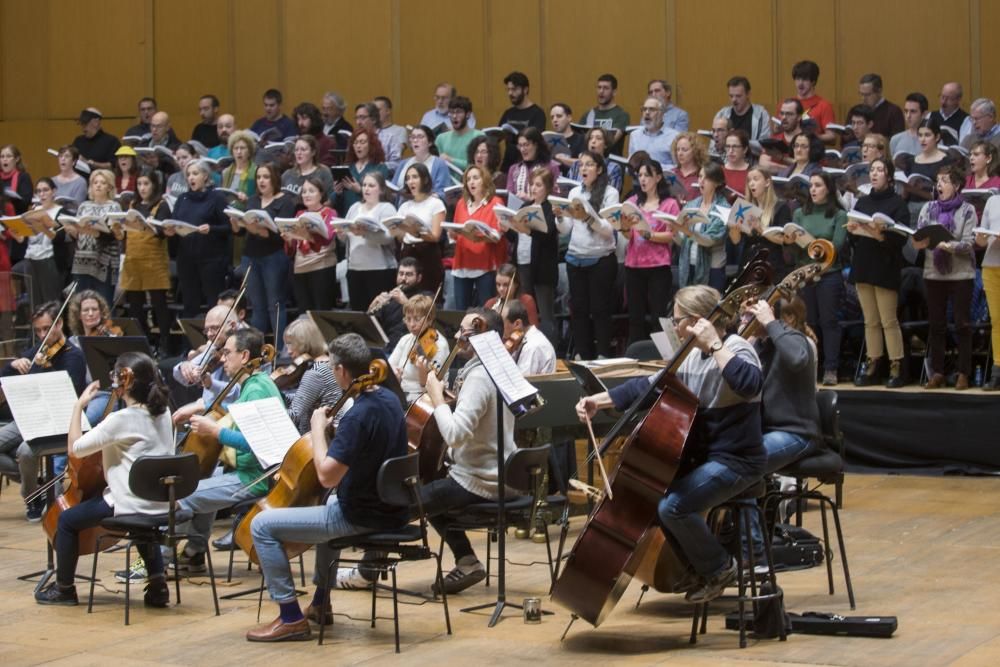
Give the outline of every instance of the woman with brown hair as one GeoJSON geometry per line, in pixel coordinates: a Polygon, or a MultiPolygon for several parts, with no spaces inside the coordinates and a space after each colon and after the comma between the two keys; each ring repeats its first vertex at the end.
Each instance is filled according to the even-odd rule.
{"type": "MultiPolygon", "coordinates": [[[[506,240],[494,241],[482,235],[474,240],[464,234],[455,234],[455,250],[452,268],[454,283],[456,310],[464,311],[471,307],[481,306],[493,295],[495,288],[495,273],[506,254],[506,240]]],[[[485,224],[500,234],[499,223],[493,210],[501,201],[496,197],[491,174],[474,165],[466,168],[463,177],[462,196],[456,205],[455,222],[459,224],[472,220],[485,224]]]]}

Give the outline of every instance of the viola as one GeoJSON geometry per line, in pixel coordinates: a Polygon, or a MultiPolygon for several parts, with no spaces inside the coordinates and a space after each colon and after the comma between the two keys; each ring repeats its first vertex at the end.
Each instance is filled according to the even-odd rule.
{"type": "MultiPolygon", "coordinates": [[[[198,456],[201,475],[203,479],[211,476],[218,462],[222,449],[221,443],[215,438],[189,430],[179,444],[179,451],[183,453],[194,453],[198,456]]],[[[275,355],[275,348],[269,344],[264,344],[260,356],[250,360],[241,368],[202,414],[218,422],[228,415],[222,405],[223,401],[237,384],[242,382],[266,363],[271,363],[275,355]]]]}
{"type": "MultiPolygon", "coordinates": [[[[64,491],[47,509],[42,522],[49,541],[54,545],[59,518],[63,512],[102,493],[107,485],[103,467],[103,453],[99,451],[83,457],[77,457],[69,450],[65,476],[70,481],[64,491]]],[[[126,367],[118,370],[115,375],[110,396],[101,420],[107,417],[132,385],[134,379],[131,369],[126,367]]],[[[79,538],[78,555],[92,554],[96,549],[98,537],[109,532],[97,526],[81,531],[79,538]]],[[[105,542],[104,547],[111,546],[105,542]]]]}
{"type": "MultiPolygon", "coordinates": [[[[424,393],[409,406],[406,413],[406,420],[408,451],[420,451],[419,463],[421,482],[428,483],[442,476],[444,472],[444,458],[447,450],[433,414],[434,407],[428,395],[424,393]]],[[[461,336],[436,374],[439,380],[445,377],[459,350],[468,344],[468,336],[461,336]]],[[[473,333],[482,333],[486,328],[486,321],[478,317],[473,320],[473,333]]],[[[450,405],[454,404],[455,396],[446,391],[446,400],[450,405]]]]}
{"type": "Polygon", "coordinates": [[[115,325],[109,320],[105,320],[95,332],[97,336],[112,337],[119,337],[123,335],[123,330],[119,327],[115,325]]]}
{"type": "Polygon", "coordinates": [[[283,391],[292,389],[298,386],[305,372],[313,367],[315,362],[311,355],[303,354],[296,357],[290,364],[274,370],[271,374],[271,378],[279,389],[283,391]]]}
{"type": "MultiPolygon", "coordinates": [[[[262,498],[244,515],[233,536],[235,543],[246,552],[252,562],[257,563],[258,559],[250,530],[251,522],[256,515],[268,509],[311,506],[320,504],[327,490],[320,484],[314,461],[313,446],[310,433],[306,433],[297,440],[286,453],[277,472],[275,484],[266,496],[262,498]]],[[[337,415],[347,401],[374,386],[382,383],[388,375],[388,366],[383,360],[377,359],[371,362],[368,373],[355,378],[336,403],[326,408],[327,418],[337,415]]],[[[296,557],[308,549],[312,545],[295,543],[285,543],[285,550],[289,559],[296,557]]],[[[332,421],[327,431],[327,438],[331,440],[335,432],[332,421]]]]}
{"type": "MultiPolygon", "coordinates": [[[[657,503],[666,494],[685,456],[684,448],[698,409],[698,399],[676,376],[677,370],[694,347],[691,335],[683,343],[667,367],[647,393],[634,402],[606,436],[601,449],[605,451],[616,442],[626,425],[638,422],[622,445],[619,461],[609,481],[609,492],[596,505],[582,530],[562,572],[552,589],[552,598],[596,627],[608,616],[650,551],[650,539],[662,532],[656,524],[657,503]],[[645,408],[650,396],[657,396],[651,408],[645,408]]],[[[755,259],[744,271],[726,296],[713,310],[707,319],[713,323],[724,315],[733,316],[741,304],[763,293],[770,280],[770,268],[755,259]],[[763,282],[745,284],[752,276],[763,282]]]]}

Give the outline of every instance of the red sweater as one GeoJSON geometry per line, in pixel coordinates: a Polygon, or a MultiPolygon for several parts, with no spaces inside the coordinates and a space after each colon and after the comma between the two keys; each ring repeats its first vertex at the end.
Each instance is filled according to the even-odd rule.
{"type": "MultiPolygon", "coordinates": [[[[482,270],[487,272],[494,271],[506,260],[507,251],[505,239],[501,237],[500,241],[496,243],[481,241],[471,241],[463,236],[457,236],[452,269],[482,270]]],[[[499,197],[494,197],[478,209],[473,214],[469,214],[468,205],[464,198],[459,200],[455,209],[455,223],[463,223],[469,220],[476,220],[484,223],[500,232],[500,227],[494,212],[494,207],[501,203],[499,197]]]]}

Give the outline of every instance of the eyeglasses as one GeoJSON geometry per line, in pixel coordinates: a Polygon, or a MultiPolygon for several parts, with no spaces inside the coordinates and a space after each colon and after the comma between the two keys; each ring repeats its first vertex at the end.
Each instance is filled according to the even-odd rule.
{"type": "Polygon", "coordinates": [[[660,111],[660,108],[656,107],[642,107],[640,112],[647,113],[654,113],[660,111]]]}

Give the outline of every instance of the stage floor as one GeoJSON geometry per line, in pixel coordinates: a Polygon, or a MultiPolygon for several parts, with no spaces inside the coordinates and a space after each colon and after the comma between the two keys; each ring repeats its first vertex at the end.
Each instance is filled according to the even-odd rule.
{"type": "MultiPolygon", "coordinates": [[[[162,610],[145,610],[139,602],[129,627],[123,627],[123,595],[99,589],[94,614],[88,615],[85,607],[38,607],[31,598],[32,584],[16,580],[16,576],[39,568],[45,555],[41,526],[26,523],[15,485],[4,489],[0,504],[0,662],[5,665],[194,664],[219,666],[265,664],[359,664],[454,665],[469,664],[576,665],[595,660],[617,664],[723,665],[746,664],[817,665],[995,665],[1000,663],[1000,618],[994,594],[1000,587],[1000,481],[991,478],[854,475],[848,475],[843,516],[858,608],[850,612],[838,560],[835,564],[836,596],[827,596],[824,568],[778,575],[789,611],[826,611],[849,615],[898,615],[900,628],[892,639],[866,639],[792,635],[785,644],[774,640],[752,641],[748,649],[739,650],[737,633],[723,629],[722,615],[732,605],[716,602],[707,632],[694,648],[687,645],[691,608],[679,597],[648,593],[638,611],[634,607],[640,588],[633,583],[607,622],[597,630],[578,620],[563,643],[558,639],[570,617],[547,600],[548,576],[545,565],[509,568],[508,597],[516,602],[527,596],[543,596],[543,607],[556,611],[539,625],[525,625],[515,609],[507,612],[496,628],[487,628],[488,616],[459,613],[458,608],[491,601],[496,592],[481,585],[451,599],[454,636],[445,636],[442,610],[438,604],[401,605],[402,655],[394,656],[391,620],[380,621],[374,631],[365,620],[371,600],[364,592],[335,592],[333,607],[357,620],[338,616],[324,646],[308,643],[258,645],[246,643],[243,633],[256,622],[256,596],[221,603],[222,617],[213,616],[208,586],[182,585],[183,605],[162,610]]],[[[511,538],[509,558],[515,562],[544,561],[544,546],[511,538]]],[[[421,564],[401,568],[401,586],[418,589],[430,582],[431,568],[421,564]]],[[[99,570],[113,592],[122,589],[109,574],[124,563],[124,553],[102,556],[99,570]]],[[[818,511],[806,515],[806,527],[820,534],[818,511]]],[[[276,607],[265,600],[263,620],[276,616],[276,607]]],[[[392,600],[379,601],[381,616],[389,613],[392,600]]],[[[482,558],[485,544],[480,535],[473,541],[482,558]]],[[[256,577],[243,579],[239,589],[257,584],[256,577]]],[[[583,521],[574,519],[571,541],[583,521]]],[[[89,571],[90,559],[83,559],[79,571],[89,571]]],[[[223,555],[217,553],[217,567],[222,570],[223,555]]]]}

